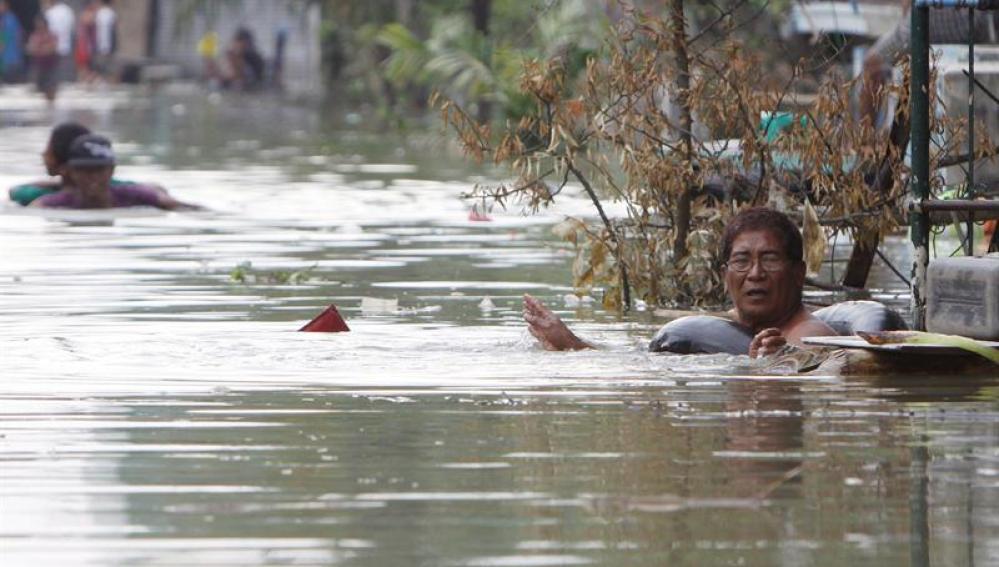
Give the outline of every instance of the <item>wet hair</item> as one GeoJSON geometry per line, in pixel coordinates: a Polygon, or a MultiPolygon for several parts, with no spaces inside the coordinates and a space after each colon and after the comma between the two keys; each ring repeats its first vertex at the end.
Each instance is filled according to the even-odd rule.
{"type": "Polygon", "coordinates": [[[65,122],[56,126],[52,131],[50,136],[49,145],[56,160],[59,165],[65,164],[68,159],[70,146],[74,140],[83,135],[90,134],[90,130],[86,127],[76,122],[65,122]]]}
{"type": "Polygon", "coordinates": [[[755,207],[740,211],[737,215],[730,220],[725,230],[723,241],[722,255],[723,261],[727,261],[731,254],[734,242],[738,236],[745,232],[756,231],[768,231],[778,237],[782,242],[784,252],[787,258],[793,262],[801,262],[803,257],[803,243],[801,234],[795,224],[784,214],[774,210],[763,207],[755,207]]]}
{"type": "Polygon", "coordinates": [[[245,42],[249,46],[253,46],[255,42],[254,36],[250,30],[244,27],[239,27],[235,33],[235,38],[240,41],[245,42]]]}

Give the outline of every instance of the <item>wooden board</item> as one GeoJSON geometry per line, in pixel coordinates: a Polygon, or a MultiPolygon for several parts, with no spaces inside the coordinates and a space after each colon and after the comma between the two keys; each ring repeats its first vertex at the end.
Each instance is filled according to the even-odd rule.
{"type": "MultiPolygon", "coordinates": [[[[827,336],[823,337],[804,337],[801,342],[809,345],[824,346],[853,349],[862,349],[872,351],[913,354],[950,355],[968,355],[972,354],[966,350],[948,345],[920,344],[895,344],[873,345],[858,336],[827,336]]],[[[979,340],[978,342],[988,347],[999,349],[999,341],[985,341],[979,340]]]]}

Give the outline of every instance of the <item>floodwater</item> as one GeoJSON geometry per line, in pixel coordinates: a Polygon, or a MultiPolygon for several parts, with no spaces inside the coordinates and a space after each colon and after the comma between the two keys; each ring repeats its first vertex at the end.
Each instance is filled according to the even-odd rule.
{"type": "MultiPolygon", "coordinates": [[[[564,215],[589,211],[578,195],[535,218],[497,210],[491,222],[470,222],[459,193],[500,174],[467,164],[433,134],[380,134],[358,115],[260,99],[178,92],[68,90],[51,111],[25,90],[0,91],[0,181],[4,187],[39,176],[38,154],[52,122],[74,117],[113,137],[120,155],[119,177],[163,183],[175,196],[210,206],[212,213],[36,214],[7,205],[0,210],[0,555],[2,565],[459,565],[486,566],[590,565],[996,565],[999,553],[999,381],[955,376],[858,378],[763,376],[745,357],[649,355],[643,346],[660,321],[643,312],[622,319],[589,305],[566,305],[571,255],[548,231],[564,215]],[[537,349],[518,317],[524,291],[550,301],[584,335],[605,345],[601,351],[550,353],[537,349]],[[345,335],[294,332],[331,302],[337,304],[353,330],[345,335]]],[[[875,277],[891,301],[903,286],[880,264],[875,277]]],[[[904,238],[891,245],[892,256],[904,257],[904,238]]]]}

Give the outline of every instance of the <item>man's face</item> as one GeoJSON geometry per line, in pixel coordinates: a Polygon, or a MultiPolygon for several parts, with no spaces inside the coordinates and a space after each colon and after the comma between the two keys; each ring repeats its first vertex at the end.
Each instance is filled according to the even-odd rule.
{"type": "Polygon", "coordinates": [[[80,190],[85,197],[95,198],[104,196],[109,190],[114,168],[110,166],[102,167],[71,167],[67,168],[67,176],[74,187],[80,190]]]}
{"type": "Polygon", "coordinates": [[[735,238],[725,272],[725,281],[728,292],[742,321],[757,327],[777,325],[791,315],[799,307],[806,269],[801,262],[793,263],[786,256],[781,239],[774,232],[767,230],[743,232],[735,238]]]}

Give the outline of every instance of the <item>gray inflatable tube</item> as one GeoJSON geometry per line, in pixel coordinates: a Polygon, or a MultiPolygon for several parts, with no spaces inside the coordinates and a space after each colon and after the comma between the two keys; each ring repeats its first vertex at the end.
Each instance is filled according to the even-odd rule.
{"type": "MultiPolygon", "coordinates": [[[[653,352],[670,352],[680,354],[713,354],[718,353],[737,354],[747,354],[753,334],[751,330],[728,319],[712,316],[690,316],[677,319],[666,324],[658,331],[649,344],[649,350],[653,352]]],[[[812,313],[842,335],[854,335],[857,331],[872,332],[908,329],[904,319],[895,311],[876,301],[847,301],[823,308],[812,313]]]]}

